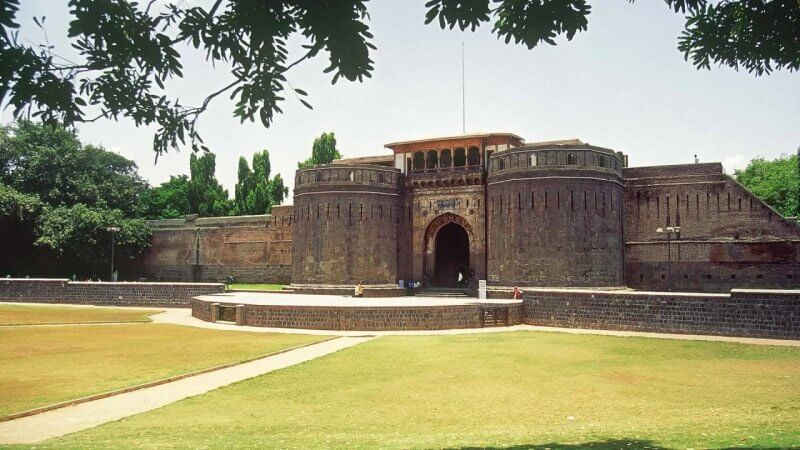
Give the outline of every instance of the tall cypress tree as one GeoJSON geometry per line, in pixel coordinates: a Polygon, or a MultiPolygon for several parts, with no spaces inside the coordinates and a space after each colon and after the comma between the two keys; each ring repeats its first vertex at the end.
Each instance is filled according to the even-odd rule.
{"type": "Polygon", "coordinates": [[[288,193],[288,189],[284,185],[282,179],[279,174],[270,180],[271,166],[268,150],[263,150],[254,154],[252,160],[252,171],[243,157],[239,161],[238,181],[235,190],[236,197],[235,201],[236,207],[234,213],[242,215],[257,215],[269,213],[272,206],[282,203],[284,198],[288,193]]]}

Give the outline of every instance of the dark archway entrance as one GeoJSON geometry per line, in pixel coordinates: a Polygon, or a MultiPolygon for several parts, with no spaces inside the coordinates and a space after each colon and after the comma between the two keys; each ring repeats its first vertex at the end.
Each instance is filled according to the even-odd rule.
{"type": "Polygon", "coordinates": [[[453,221],[440,228],[436,234],[434,247],[435,251],[434,275],[433,284],[437,286],[448,287],[468,286],[470,265],[469,236],[464,227],[453,221]]]}

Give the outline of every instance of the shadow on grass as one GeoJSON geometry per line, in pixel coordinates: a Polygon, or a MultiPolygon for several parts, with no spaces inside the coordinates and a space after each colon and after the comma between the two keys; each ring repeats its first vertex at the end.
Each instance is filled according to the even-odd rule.
{"type": "MultiPolygon", "coordinates": [[[[636,439],[610,439],[608,440],[568,444],[555,442],[539,444],[505,446],[471,447],[473,446],[460,447],[456,450],[566,450],[589,449],[612,450],[653,449],[651,450],[672,450],[672,447],[667,447],[657,444],[653,441],[636,439]]],[[[749,449],[756,450],[781,450],[800,449],[800,446],[782,447],[762,447],[739,446],[735,447],[730,447],[718,448],[718,450],[745,450],[749,449]]]]}

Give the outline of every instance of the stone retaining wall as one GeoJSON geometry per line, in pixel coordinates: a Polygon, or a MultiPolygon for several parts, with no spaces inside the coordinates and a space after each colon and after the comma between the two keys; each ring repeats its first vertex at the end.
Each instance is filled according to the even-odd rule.
{"type": "Polygon", "coordinates": [[[157,281],[224,281],[232,277],[238,282],[267,282],[284,284],[290,282],[291,274],[293,224],[291,205],[274,206],[270,215],[201,218],[191,215],[181,219],[156,220],[147,222],[153,229],[152,245],[139,259],[138,276],[157,281]]]}
{"type": "Polygon", "coordinates": [[[0,301],[9,301],[39,303],[53,303],[99,305],[140,306],[183,307],[189,306],[191,298],[201,295],[206,295],[224,292],[224,285],[219,283],[166,283],[148,282],[144,283],[134,282],[73,282],[66,279],[0,279],[0,301]]]}
{"type": "Polygon", "coordinates": [[[772,338],[800,339],[800,290],[733,290],[728,294],[717,294],[654,292],[547,289],[526,289],[523,304],[524,323],[537,325],[618,330],[627,330],[772,338]]]}
{"type": "MultiPolygon", "coordinates": [[[[425,330],[479,328],[482,326],[481,305],[459,305],[420,307],[409,306],[385,307],[341,307],[319,306],[255,305],[245,305],[243,325],[267,327],[313,329],[324,330],[347,330],[370,331],[393,330],[425,330]]],[[[213,321],[214,301],[192,299],[192,313],[194,317],[207,321],[213,321]]],[[[509,306],[509,325],[518,324],[521,319],[521,304],[513,304],[509,306]]],[[[223,306],[234,306],[238,303],[217,302],[223,306]]]]}

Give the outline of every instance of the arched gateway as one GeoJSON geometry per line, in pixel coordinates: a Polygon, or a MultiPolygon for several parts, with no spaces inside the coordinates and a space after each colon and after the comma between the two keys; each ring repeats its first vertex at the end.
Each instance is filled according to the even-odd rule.
{"type": "Polygon", "coordinates": [[[454,214],[446,213],[436,218],[428,225],[425,236],[425,245],[424,272],[431,285],[443,287],[467,287],[470,282],[470,274],[472,270],[470,262],[470,246],[473,235],[472,228],[464,218],[454,214]]]}

